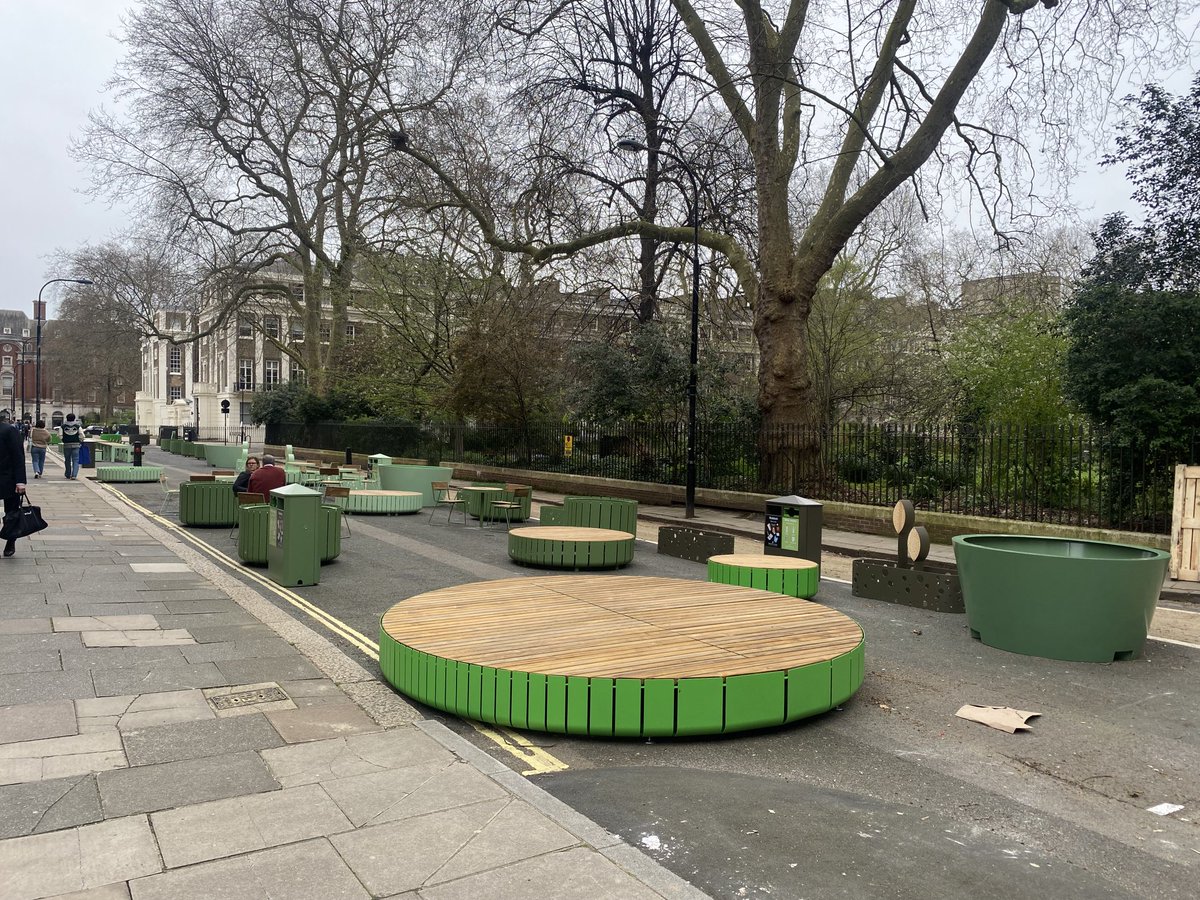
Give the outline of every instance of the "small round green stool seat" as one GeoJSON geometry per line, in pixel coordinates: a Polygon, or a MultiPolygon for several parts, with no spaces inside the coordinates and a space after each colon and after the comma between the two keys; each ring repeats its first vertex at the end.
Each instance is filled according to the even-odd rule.
{"type": "Polygon", "coordinates": [[[384,677],[400,691],[429,706],[475,720],[513,728],[602,737],[683,736],[730,733],[779,725],[823,713],[853,696],[864,676],[864,636],[857,622],[818,603],[797,603],[790,597],[755,589],[660,577],[562,574],[471,583],[417,595],[392,607],[381,619],[379,662],[384,677]]]}
{"type": "Polygon", "coordinates": [[[510,529],[508,550],[510,558],[521,564],[573,570],[622,567],[633,560],[635,538],[627,532],[609,529],[567,526],[527,526],[510,529]]]}
{"type": "Polygon", "coordinates": [[[793,557],[747,553],[719,554],[708,559],[708,582],[735,585],[772,591],[804,599],[810,598],[817,593],[819,585],[819,565],[812,561],[793,557]]]}
{"type": "Polygon", "coordinates": [[[382,514],[387,515],[419,512],[423,506],[423,494],[418,491],[352,489],[344,502],[343,507],[346,512],[358,514],[382,514]]]}

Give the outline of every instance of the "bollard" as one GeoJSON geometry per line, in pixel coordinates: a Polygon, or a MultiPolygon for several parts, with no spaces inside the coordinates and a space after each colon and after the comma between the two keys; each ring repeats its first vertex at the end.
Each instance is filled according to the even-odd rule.
{"type": "Polygon", "coordinates": [[[143,465],[143,454],[142,443],[139,441],[135,441],[133,445],[132,456],[133,462],[133,466],[140,467],[143,465]]]}
{"type": "Polygon", "coordinates": [[[347,448],[345,451],[345,465],[349,466],[353,465],[353,454],[351,449],[347,448]]]}

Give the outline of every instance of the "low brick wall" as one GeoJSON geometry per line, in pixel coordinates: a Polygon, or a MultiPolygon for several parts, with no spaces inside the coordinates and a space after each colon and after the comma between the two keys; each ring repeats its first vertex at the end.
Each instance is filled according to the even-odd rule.
{"type": "MultiPolygon", "coordinates": [[[[507,482],[531,484],[534,488],[555,493],[623,497],[657,505],[684,504],[686,491],[683,486],[465,464],[443,459],[440,464],[454,467],[454,477],[459,480],[507,482]]],[[[1031,534],[1142,545],[1162,550],[1170,550],[1170,536],[933,512],[917,510],[918,523],[926,526],[933,542],[946,543],[955,535],[979,533],[1031,534]]],[[[823,527],[866,534],[894,536],[891,508],[823,500],[823,527]]],[[[768,494],[697,488],[697,505],[762,513],[768,494]]],[[[345,453],[295,448],[297,459],[343,462],[345,453]]],[[[368,454],[354,454],[354,464],[365,466],[368,454]]],[[[396,463],[426,464],[426,460],[396,459],[396,463]]],[[[282,448],[268,447],[266,451],[281,456],[282,448]]]]}

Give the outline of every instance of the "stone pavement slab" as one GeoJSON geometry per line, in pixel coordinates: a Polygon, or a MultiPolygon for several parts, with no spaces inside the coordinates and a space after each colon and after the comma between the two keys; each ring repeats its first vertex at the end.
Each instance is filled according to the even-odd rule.
{"type": "MultiPolygon", "coordinates": [[[[49,633],[53,630],[51,626],[51,619],[47,617],[41,618],[9,619],[0,619],[0,635],[18,634],[49,633]]],[[[10,613],[7,607],[3,612],[10,613]]]]}
{"type": "Polygon", "coordinates": [[[122,736],[130,765],[139,766],[233,753],[245,750],[258,750],[282,746],[284,742],[279,734],[262,715],[179,722],[123,731],[122,736]]]}
{"type": "Polygon", "coordinates": [[[208,900],[255,900],[293,898],[320,898],[324,900],[365,900],[370,896],[325,838],[300,843],[174,870],[134,881],[130,886],[132,900],[178,900],[182,898],[204,898],[208,900]]]}
{"type": "Polygon", "coordinates": [[[292,745],[273,750],[266,750],[262,754],[274,777],[285,787],[329,781],[345,777],[425,765],[439,769],[453,763],[455,756],[429,737],[415,729],[395,730],[292,745]]]}
{"type": "Polygon", "coordinates": [[[267,682],[276,682],[284,680],[301,680],[321,677],[323,673],[301,655],[294,651],[286,656],[265,657],[254,659],[232,659],[218,660],[213,664],[228,680],[229,684],[267,682]]]}
{"type": "Polygon", "coordinates": [[[90,674],[86,672],[39,672],[0,675],[0,707],[26,703],[95,696],[95,691],[90,674]]]}
{"type": "MultiPolygon", "coordinates": [[[[172,665],[166,663],[134,666],[126,668],[106,670],[92,670],[96,696],[113,696],[125,694],[223,686],[231,682],[211,663],[192,665],[172,665]]],[[[174,650],[178,648],[160,648],[174,650]]]]}
{"type": "Polygon", "coordinates": [[[153,814],[152,823],[164,861],[169,869],[351,830],[354,826],[319,785],[306,785],[281,791],[188,806],[153,814]]]}
{"type": "Polygon", "coordinates": [[[0,842],[0,896],[10,900],[33,900],[125,881],[158,872],[163,868],[145,815],[111,820],[77,828],[0,842]]]}
{"type": "Polygon", "coordinates": [[[60,651],[54,650],[40,650],[31,652],[16,652],[0,655],[0,674],[11,674],[56,671],[62,671],[60,651]]]}
{"type": "Polygon", "coordinates": [[[258,755],[251,750],[233,754],[136,767],[100,773],[98,777],[99,790],[106,816],[120,816],[143,812],[152,812],[200,802],[276,790],[280,787],[258,755]]]}
{"type": "Polygon", "coordinates": [[[93,775],[14,784],[0,787],[0,839],[58,830],[96,822],[103,818],[97,786],[93,775]]]}
{"type": "Polygon", "coordinates": [[[271,711],[264,713],[286,742],[293,743],[318,740],[357,733],[378,731],[380,727],[355,704],[347,700],[297,708],[293,710],[271,711]]]}
{"type": "Polygon", "coordinates": [[[57,701],[8,707],[0,710],[0,744],[65,736],[78,733],[74,704],[68,700],[57,701]]]}
{"type": "Polygon", "coordinates": [[[469,766],[457,761],[445,766],[424,765],[377,773],[358,775],[322,782],[325,789],[356,826],[372,825],[407,819],[462,806],[505,799],[507,794],[498,784],[469,766]]]}

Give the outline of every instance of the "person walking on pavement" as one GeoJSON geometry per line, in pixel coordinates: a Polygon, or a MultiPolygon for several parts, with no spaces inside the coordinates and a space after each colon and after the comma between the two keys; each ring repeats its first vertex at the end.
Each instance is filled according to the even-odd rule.
{"type": "MultiPolygon", "coordinates": [[[[10,411],[4,408],[0,413],[0,497],[2,497],[5,514],[15,511],[20,507],[20,497],[26,490],[26,476],[23,440],[19,431],[12,423],[10,411]]],[[[3,557],[11,557],[15,552],[15,540],[7,540],[3,549],[3,557]]]]}
{"type": "Polygon", "coordinates": [[[46,429],[44,420],[39,420],[29,434],[30,446],[30,455],[35,479],[40,479],[44,471],[44,466],[48,445],[52,434],[46,429]]]}
{"type": "Polygon", "coordinates": [[[62,445],[65,467],[65,478],[75,480],[78,473],[79,467],[79,455],[82,444],[82,425],[77,419],[74,413],[68,413],[62,427],[62,445]]]}
{"type": "Polygon", "coordinates": [[[262,457],[262,466],[250,476],[248,483],[248,491],[254,493],[261,493],[265,497],[269,497],[270,491],[276,488],[283,487],[286,483],[286,474],[285,470],[276,466],[274,456],[265,453],[262,457]]]}
{"type": "Polygon", "coordinates": [[[248,491],[250,478],[259,469],[259,460],[255,457],[251,456],[247,458],[245,469],[238,475],[233,483],[233,493],[240,494],[248,491]]]}

